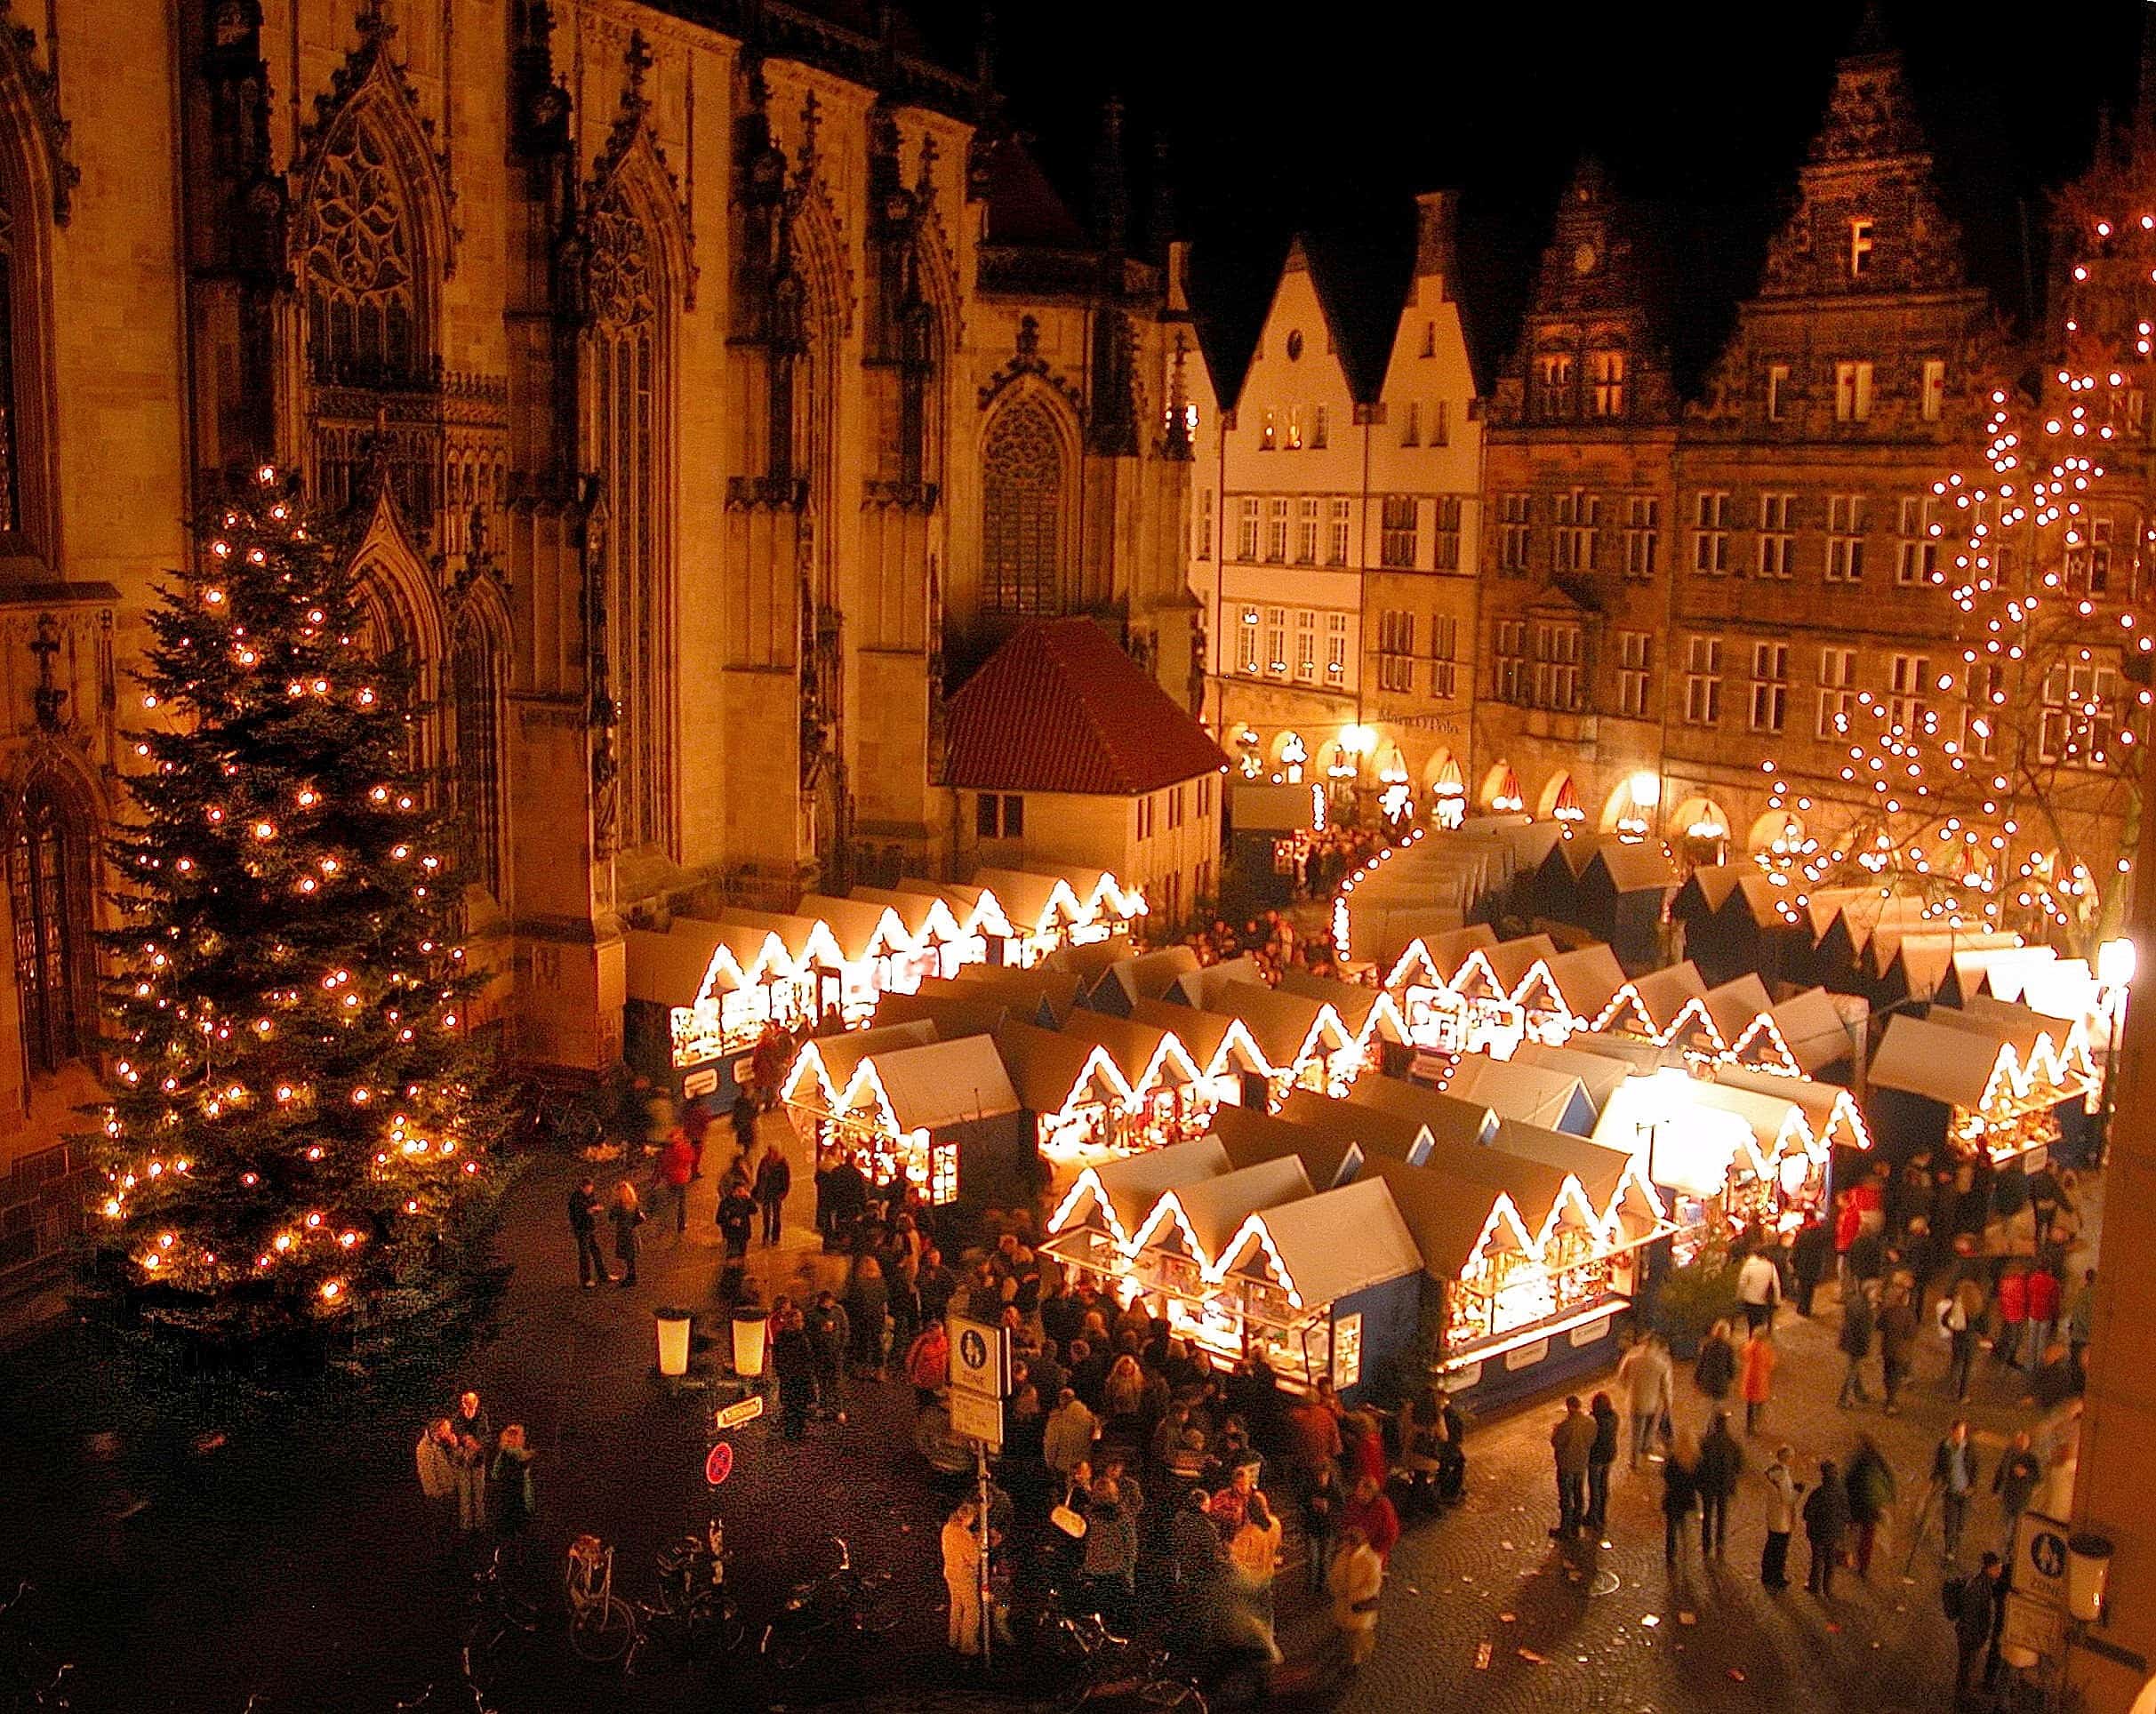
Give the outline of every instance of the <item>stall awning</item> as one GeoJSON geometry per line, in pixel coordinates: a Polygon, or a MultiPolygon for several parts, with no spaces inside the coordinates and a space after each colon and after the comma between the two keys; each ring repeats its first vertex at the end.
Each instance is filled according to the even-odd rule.
{"type": "Polygon", "coordinates": [[[1430,1278],[1440,1281],[1456,1281],[1472,1256],[1490,1214],[1490,1195],[1474,1196],[1473,1188],[1403,1161],[1377,1157],[1367,1162],[1357,1182],[1382,1182],[1387,1189],[1430,1278]]]}
{"type": "Polygon", "coordinates": [[[1056,1116],[1093,1093],[1102,1098],[1126,1101],[1131,1093],[1106,1049],[1080,1037],[1014,1021],[1006,1023],[995,1036],[1007,1073],[1022,1105],[1036,1115],[1056,1116]]]}
{"type": "Polygon", "coordinates": [[[1442,1089],[1445,1094],[1508,1119],[1583,1136],[1592,1129],[1596,1108],[1581,1080],[1565,1072],[1519,1061],[1502,1061],[1477,1053],[1459,1055],[1442,1089]]]}
{"type": "Polygon", "coordinates": [[[1560,954],[1546,962],[1550,983],[1567,1014],[1587,1024],[1600,1016],[1626,980],[1613,950],[1606,944],[1598,942],[1560,954]]]}
{"type": "Polygon", "coordinates": [[[1389,996],[1375,986],[1319,976],[1303,969],[1291,967],[1281,972],[1278,990],[1299,995],[1330,1005],[1356,1042],[1367,1042],[1374,1037],[1394,1042],[1404,1041],[1405,1035],[1397,1009],[1389,996]]]}
{"type": "Polygon", "coordinates": [[[1355,1176],[1365,1157],[1363,1149],[1343,1129],[1303,1124],[1226,1103],[1214,1112],[1210,1129],[1237,1169],[1281,1158],[1295,1158],[1313,1188],[1329,1189],[1355,1176]]]}
{"type": "Polygon", "coordinates": [[[1498,985],[1507,996],[1516,995],[1536,964],[1547,965],[1559,955],[1557,946],[1547,933],[1536,933],[1502,942],[1484,955],[1488,967],[1494,973],[1498,985]]]}
{"type": "Polygon", "coordinates": [[[1288,1154],[1166,1190],[1133,1239],[1134,1246],[1162,1241],[1172,1221],[1200,1266],[1210,1267],[1219,1261],[1251,1215],[1311,1195],[1314,1188],[1299,1158],[1288,1154]]]}
{"type": "Polygon", "coordinates": [[[811,893],[803,896],[796,909],[798,916],[822,921],[827,925],[846,962],[857,965],[910,947],[911,943],[898,913],[891,908],[865,901],[811,893]]]}
{"type": "Polygon", "coordinates": [[[1367,1077],[1359,1078],[1344,1098],[1347,1107],[1367,1109],[1426,1127],[1436,1141],[1479,1147],[1494,1125],[1495,1117],[1485,1104],[1387,1077],[1367,1077]]]}
{"type": "Polygon", "coordinates": [[[1206,1076],[1219,1076],[1236,1071],[1262,1072],[1262,1054],[1238,1019],[1157,999],[1142,999],[1133,1004],[1131,1019],[1176,1037],[1206,1076]]]}
{"type": "Polygon", "coordinates": [[[1229,1157],[1217,1140],[1204,1138],[1142,1153],[1102,1160],[1085,1166],[1047,1223],[1046,1233],[1051,1237],[1096,1219],[1116,1242],[1126,1245],[1164,1191],[1230,1172],[1229,1157]]]}
{"type": "Polygon", "coordinates": [[[1007,936],[1014,932],[1000,901],[988,886],[969,884],[934,882],[912,877],[900,877],[893,890],[937,898],[943,901],[964,934],[1007,936]]]}
{"type": "Polygon", "coordinates": [[[1512,1119],[1501,1119],[1492,1133],[1487,1148],[1576,1177],[1597,1214],[1607,1212],[1615,1198],[1631,1165],[1630,1153],[1575,1135],[1512,1119]]]}
{"type": "MultiPolygon", "coordinates": [[[[2047,945],[2030,945],[1993,950],[1984,957],[1983,973],[1984,990],[1992,996],[2008,1001],[2018,1000],[2032,973],[2057,959],[2056,949],[2047,945]]],[[[1965,983],[1963,991],[1966,997],[1973,989],[1965,983]]]]}
{"type": "Polygon", "coordinates": [[[1007,1077],[994,1039],[985,1034],[879,1053],[870,1062],[898,1132],[938,1131],[957,1124],[1016,1113],[1022,1105],[1007,1077]]]}
{"type": "Polygon", "coordinates": [[[1597,846],[1587,869],[1598,868],[1606,875],[1614,892],[1620,895],[1664,890],[1677,886],[1682,879],[1666,848],[1657,843],[1608,840],[1597,846]]]}
{"type": "Polygon", "coordinates": [[[822,1105],[834,1112],[854,1083],[861,1063],[882,1054],[934,1043],[939,1038],[936,1026],[927,1020],[915,1020],[816,1037],[805,1045],[788,1074],[782,1097],[789,1101],[822,1105]]]}
{"type": "MultiPolygon", "coordinates": [[[[1806,1077],[1851,1058],[1852,1031],[1840,1009],[1855,997],[1837,997],[1815,986],[1775,1005],[1769,1013],[1783,1041],[1806,1077]]],[[[1861,1034],[1863,1025],[1860,1017],[1856,1028],[1861,1034]]]]}
{"type": "Polygon", "coordinates": [[[1711,1033],[1713,1026],[1704,1006],[1705,986],[1694,962],[1687,960],[1635,979],[1622,988],[1593,1026],[1598,1029],[1624,1030],[1660,1042],[1670,1041],[1679,1029],[1693,1022],[1711,1033]]]}
{"type": "Polygon", "coordinates": [[[1078,1009],[1064,1021],[1061,1034],[1105,1051],[1129,1088],[1142,1097],[1160,1088],[1182,1087],[1205,1074],[1179,1037],[1148,1022],[1078,1009]]]}
{"type": "Polygon", "coordinates": [[[1371,1178],[1312,1195],[1249,1216],[1228,1255],[1222,1273],[1253,1264],[1273,1263],[1280,1284],[1300,1308],[1315,1310],[1373,1286],[1420,1272],[1423,1256],[1382,1178],[1371,1178]]]}
{"type": "Polygon", "coordinates": [[[1704,997],[1705,1008],[1723,1042],[1732,1046],[1751,1031],[1759,1018],[1772,1012],[1772,999],[1763,981],[1756,973],[1748,973],[1707,991],[1704,997]]]}
{"type": "Polygon", "coordinates": [[[1523,1041],[1513,1053],[1513,1063],[1535,1065],[1576,1077],[1584,1087],[1598,1116],[1611,1092],[1631,1074],[1631,1067],[1623,1061],[1568,1046],[1553,1046],[1530,1040],[1523,1041]]]}
{"type": "Polygon", "coordinates": [[[936,893],[856,885],[848,895],[851,901],[887,908],[895,914],[908,942],[916,947],[957,940],[965,931],[950,902],[936,893]]]}
{"type": "Polygon", "coordinates": [[[1177,980],[1201,968],[1196,950],[1186,945],[1176,945],[1135,957],[1123,957],[1112,966],[1112,976],[1128,1005],[1161,999],[1177,980]]]}
{"type": "Polygon", "coordinates": [[[714,923],[691,918],[676,918],[665,932],[633,929],[626,936],[626,995],[629,1000],[683,1008],[693,1006],[723,941],[714,923]]]}
{"type": "Polygon", "coordinates": [[[792,966],[798,971],[823,962],[834,966],[845,961],[843,951],[831,928],[818,918],[788,913],[771,913],[728,907],[717,920],[723,925],[733,925],[776,936],[792,966]]]}
{"type": "Polygon", "coordinates": [[[1981,1112],[2001,1051],[2010,1052],[2001,1038],[1981,1032],[1973,1042],[1969,1033],[1944,1023],[1898,1014],[1889,1018],[1885,1033],[1868,1066],[1867,1077],[1871,1085],[1897,1090],[1973,1112],[1981,1112]]]}
{"type": "Polygon", "coordinates": [[[1745,1066],[1723,1063],[1713,1068],[1714,1081],[1727,1087],[1746,1089],[1791,1101],[1802,1112],[1811,1134],[1818,1140],[1859,1149],[1870,1149],[1872,1141],[1852,1092],[1839,1085],[1745,1066]]]}
{"type": "Polygon", "coordinates": [[[1059,877],[998,869],[977,869],[973,883],[994,893],[1014,930],[1024,935],[1042,933],[1055,920],[1067,924],[1081,920],[1088,915],[1085,903],[1068,881],[1059,877]]]}
{"type": "Polygon", "coordinates": [[[2025,1005],[1978,995],[1962,1010],[1934,1006],[1928,1020],[2005,1042],[2013,1051],[2017,1071],[2024,1078],[2038,1075],[2064,1092],[2094,1076],[2094,1066],[2085,1028],[2080,1020],[2051,1016],[2025,1005]]]}
{"type": "Polygon", "coordinates": [[[1418,1161],[1425,1157],[1433,1144],[1430,1128],[1417,1119],[1348,1101],[1339,1101],[1309,1089],[1291,1089],[1282,1102],[1277,1117],[1320,1134],[1351,1141],[1366,1157],[1418,1161]]]}
{"type": "Polygon", "coordinates": [[[1241,1020],[1271,1067],[1280,1072],[1301,1067],[1312,1056],[1351,1045],[1353,1037],[1326,1003],[1258,983],[1225,983],[1208,994],[1204,1008],[1241,1020]]]}

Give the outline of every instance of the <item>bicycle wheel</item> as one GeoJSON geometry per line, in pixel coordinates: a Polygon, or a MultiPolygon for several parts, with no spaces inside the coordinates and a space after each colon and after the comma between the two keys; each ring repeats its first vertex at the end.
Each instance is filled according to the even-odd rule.
{"type": "Polygon", "coordinates": [[[635,1616],[622,1599],[610,1596],[602,1603],[595,1603],[573,1619],[570,1635],[572,1647],[581,1659],[603,1664],[619,1660],[629,1648],[635,1632],[635,1616]]]}
{"type": "Polygon", "coordinates": [[[797,1671],[809,1659],[819,1633],[798,1629],[772,1637],[766,1654],[777,1670],[788,1673],[797,1671]]]}
{"type": "Polygon", "coordinates": [[[714,1591],[708,1591],[695,1598],[686,1615],[687,1636],[692,1656],[733,1653],[741,1647],[746,1638],[746,1625],[733,1598],[714,1591]]]}

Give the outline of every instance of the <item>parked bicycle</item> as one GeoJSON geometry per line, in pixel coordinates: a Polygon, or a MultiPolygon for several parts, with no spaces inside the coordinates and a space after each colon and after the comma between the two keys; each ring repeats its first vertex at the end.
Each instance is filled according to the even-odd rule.
{"type": "Polygon", "coordinates": [[[20,1579],[14,1592],[0,1604],[0,1683],[11,1710],[68,1710],[71,1705],[64,1685],[75,1665],[52,1650],[32,1627],[24,1608],[28,1597],[35,1593],[35,1584],[20,1579]]]}
{"type": "Polygon", "coordinates": [[[482,1659],[491,1659],[505,1638],[513,1632],[528,1635],[537,1630],[541,1618],[537,1605],[510,1588],[505,1574],[504,1549],[497,1547],[488,1565],[473,1576],[469,1603],[472,1614],[466,1638],[468,1652],[475,1646],[482,1659]]]}
{"type": "Polygon", "coordinates": [[[834,1570],[796,1585],[762,1634],[758,1652],[781,1671],[797,1670],[819,1646],[844,1637],[886,1636],[898,1626],[898,1614],[880,1608],[881,1597],[891,1578],[887,1570],[864,1573],[853,1566],[847,1542],[834,1535],[839,1563],[834,1570]]]}
{"type": "Polygon", "coordinates": [[[638,1631],[625,1660],[625,1669],[630,1671],[645,1641],[656,1635],[677,1654],[692,1662],[737,1649],[745,1639],[746,1626],[732,1592],[725,1586],[725,1564],[723,1520],[711,1518],[702,1533],[687,1534],[654,1556],[660,1591],[657,1604],[637,1603],[638,1631]]]}
{"type": "Polygon", "coordinates": [[[578,1536],[568,1550],[566,1575],[572,1648],[582,1660],[600,1663],[619,1662],[637,1642],[637,1617],[633,1609],[613,1590],[614,1550],[588,1533],[578,1536]]]}

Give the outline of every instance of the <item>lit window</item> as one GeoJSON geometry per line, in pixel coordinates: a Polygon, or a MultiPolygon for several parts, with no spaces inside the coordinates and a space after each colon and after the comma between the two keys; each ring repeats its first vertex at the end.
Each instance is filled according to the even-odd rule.
{"type": "Polygon", "coordinates": [[[1863,550],[1866,523],[1864,497],[1858,495],[1837,495],[1830,498],[1825,575],[1828,581],[1860,581],[1863,573],[1863,550]]]}
{"type": "Polygon", "coordinates": [[[1778,421],[1785,420],[1785,396],[1791,371],[1788,364],[1776,364],[1769,365],[1767,377],[1766,413],[1768,420],[1778,421]]]}
{"type": "Polygon", "coordinates": [[[1836,364],[1836,420],[1844,422],[1867,420],[1870,413],[1872,395],[1874,365],[1870,361],[1844,361],[1836,364]]]}
{"type": "Polygon", "coordinates": [[[1920,414],[1924,421],[1938,421],[1943,414],[1945,383],[1945,362],[1942,359],[1927,359],[1921,367],[1920,414]]]}
{"type": "Polygon", "coordinates": [[[1871,218],[1858,217],[1849,220],[1849,242],[1848,262],[1851,278],[1862,278],[1871,271],[1875,254],[1874,225],[1871,218]]]}
{"type": "Polygon", "coordinates": [[[1329,501],[1328,532],[1326,565],[1343,567],[1349,561],[1351,531],[1351,501],[1336,497],[1329,501]]]}

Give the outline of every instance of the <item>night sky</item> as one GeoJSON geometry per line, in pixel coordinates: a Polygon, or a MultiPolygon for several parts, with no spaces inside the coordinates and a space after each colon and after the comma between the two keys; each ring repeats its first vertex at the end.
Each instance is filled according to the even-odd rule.
{"type": "MultiPolygon", "coordinates": [[[[1169,137],[1182,233],[1196,241],[1200,302],[1233,347],[1262,308],[1291,232],[1330,234],[1377,278],[1405,276],[1415,190],[1447,186],[1462,189],[1463,296],[1485,355],[1509,348],[1524,286],[1558,193],[1582,151],[1599,154],[1620,192],[1650,204],[1669,268],[1672,338],[1681,369],[1703,361],[1734,300],[1753,284],[1766,238],[1825,104],[1833,61],[1857,27],[1860,0],[1799,0],[1776,5],[1520,4],[1307,6],[1299,12],[1212,0],[1034,0],[996,9],[997,80],[1053,178],[1083,213],[1100,104],[1111,91],[1123,97],[1141,219],[1153,133],[1169,137]]],[[[2041,279],[2041,252],[2024,257],[2020,204],[2039,228],[2043,190],[2086,165],[2102,107],[2131,109],[2144,0],[2075,0],[1972,6],[1968,0],[1884,0],[1888,32],[1904,52],[1952,210],[1965,225],[1973,268],[2017,320],[2030,313],[2026,279],[2041,279]]],[[[913,0],[909,9],[926,36],[957,63],[970,63],[979,0],[913,0]]]]}

